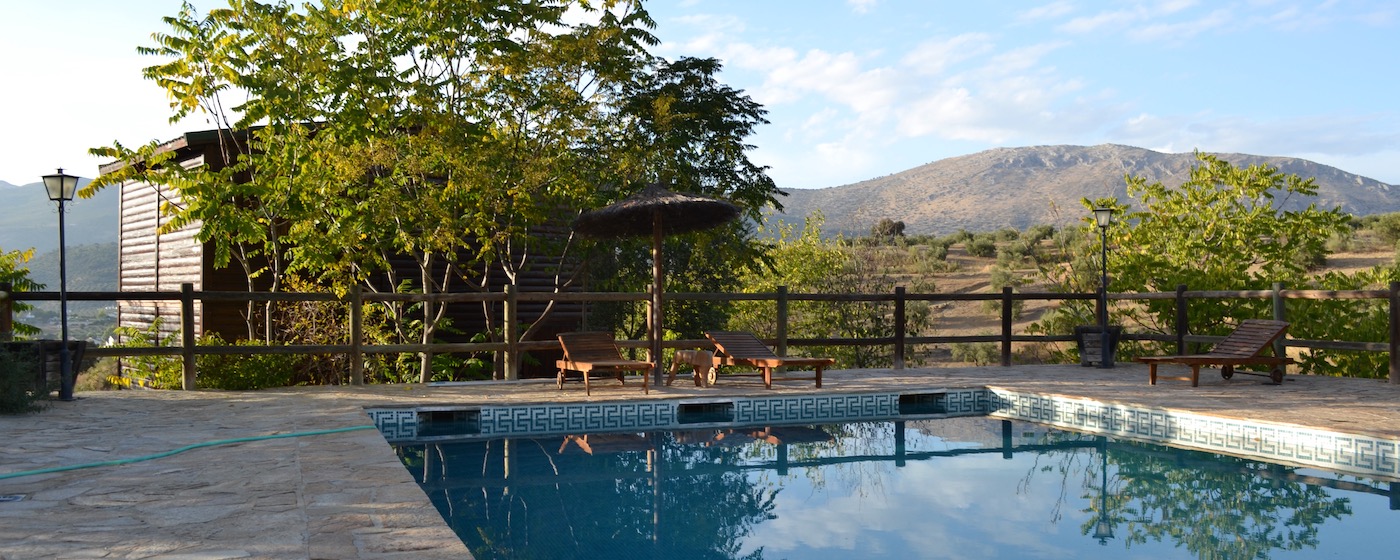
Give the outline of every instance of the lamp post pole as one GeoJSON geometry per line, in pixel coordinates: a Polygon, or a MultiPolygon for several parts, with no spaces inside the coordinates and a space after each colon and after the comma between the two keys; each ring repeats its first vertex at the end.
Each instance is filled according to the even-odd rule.
{"type": "Polygon", "coordinates": [[[1093,210],[1096,222],[1101,232],[1101,280],[1099,290],[1098,316],[1101,336],[1100,340],[1101,352],[1100,368],[1110,368],[1114,366],[1112,359],[1112,346],[1117,342],[1110,340],[1108,321],[1108,302],[1107,291],[1108,287],[1107,266],[1107,230],[1112,222],[1113,209],[1101,207],[1093,210]]]}
{"type": "Polygon", "coordinates": [[[73,198],[76,188],[78,177],[65,174],[62,168],[58,168],[57,173],[43,176],[43,180],[50,199],[58,203],[60,275],[60,320],[61,324],[60,373],[60,382],[59,399],[63,401],[73,401],[74,381],[68,342],[69,337],[66,286],[66,272],[65,203],[73,198]]]}
{"type": "Polygon", "coordinates": [[[1114,538],[1112,523],[1108,515],[1107,468],[1107,459],[1108,443],[1106,438],[1099,437],[1101,461],[1101,472],[1102,476],[1101,487],[1101,500],[1099,514],[1099,518],[1096,523],[1093,538],[1097,538],[1100,545],[1107,546],[1107,539],[1114,538]]]}

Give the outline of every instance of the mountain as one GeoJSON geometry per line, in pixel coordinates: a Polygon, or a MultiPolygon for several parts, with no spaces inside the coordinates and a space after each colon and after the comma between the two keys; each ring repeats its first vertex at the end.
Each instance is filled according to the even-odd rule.
{"type": "MultiPolygon", "coordinates": [[[[791,190],[782,202],[786,210],[775,217],[796,224],[818,208],[824,216],[823,234],[868,235],[872,226],[884,218],[905,222],[907,234],[948,234],[963,229],[974,232],[1011,228],[1022,229],[1039,224],[1062,226],[1076,223],[1089,213],[1080,204],[1080,198],[1116,197],[1127,202],[1125,175],[1144,176],[1150,181],[1176,187],[1185,181],[1196,161],[1193,153],[1162,153],[1135,147],[1107,144],[1089,147],[1060,145],[996,149],[940,160],[902,172],[847,185],[811,190],[791,190]]],[[[1317,196],[1284,201],[1283,208],[1296,209],[1315,201],[1323,208],[1339,206],[1346,212],[1359,215],[1400,211],[1400,188],[1304,159],[1240,154],[1214,154],[1240,167],[1267,163],[1283,172],[1316,179],[1317,196]]]]}
{"type": "MultiPolygon", "coordinates": [[[[58,227],[57,204],[49,200],[42,182],[17,186],[0,180],[0,208],[4,209],[0,217],[0,251],[35,249],[38,254],[58,248],[58,227]]],[[[77,198],[66,204],[65,230],[66,244],[70,247],[78,245],[116,242],[118,233],[119,193],[117,188],[106,188],[90,199],[77,198]]],[[[80,177],[79,188],[86,186],[90,180],[80,177]]]]}

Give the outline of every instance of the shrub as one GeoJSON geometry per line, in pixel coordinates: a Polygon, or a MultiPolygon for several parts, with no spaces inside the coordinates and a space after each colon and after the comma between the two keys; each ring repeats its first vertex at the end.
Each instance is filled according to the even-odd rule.
{"type": "Polygon", "coordinates": [[[951,345],[951,356],[954,360],[973,363],[978,366],[984,366],[999,362],[1001,358],[998,344],[991,342],[980,342],[976,343],[955,343],[951,345]]]}
{"type": "Polygon", "coordinates": [[[980,234],[965,244],[966,251],[969,255],[979,257],[991,257],[995,255],[997,249],[995,240],[992,236],[985,234],[980,234]]]}
{"type": "MultiPolygon", "coordinates": [[[[195,383],[198,388],[233,390],[252,390],[287,386],[292,383],[293,375],[308,357],[286,354],[226,355],[201,355],[196,358],[198,375],[195,383]]],[[[227,344],[220,336],[212,334],[202,337],[198,342],[202,345],[223,345],[227,344]]],[[[261,343],[253,341],[238,341],[235,346],[265,346],[261,343]]]]}
{"type": "Polygon", "coordinates": [[[0,414],[17,414],[35,412],[44,408],[43,403],[47,397],[47,391],[36,391],[34,384],[35,378],[34,373],[36,365],[31,354],[0,348],[0,414]]]}

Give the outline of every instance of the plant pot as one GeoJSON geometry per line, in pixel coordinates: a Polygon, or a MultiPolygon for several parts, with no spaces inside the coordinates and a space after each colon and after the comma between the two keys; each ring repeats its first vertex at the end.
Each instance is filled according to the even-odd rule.
{"type": "Polygon", "coordinates": [[[1103,332],[1103,328],[1097,325],[1088,325],[1084,326],[1075,326],[1074,331],[1078,351],[1080,356],[1081,366],[1113,367],[1116,357],[1117,346],[1122,333],[1122,325],[1108,325],[1106,338],[1103,332]],[[1105,337],[1108,345],[1108,356],[1105,364],[1103,353],[1103,344],[1105,337]]]}

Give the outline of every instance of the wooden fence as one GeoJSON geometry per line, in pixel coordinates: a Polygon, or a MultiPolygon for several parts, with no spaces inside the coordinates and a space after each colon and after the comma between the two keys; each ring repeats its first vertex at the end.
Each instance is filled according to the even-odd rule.
{"type": "MultiPolygon", "coordinates": [[[[534,350],[559,350],[558,341],[511,341],[491,343],[457,343],[364,345],[361,311],[365,303],[379,301],[462,303],[502,302],[505,332],[519,332],[517,314],[519,302],[633,302],[650,300],[649,294],[600,292],[556,293],[517,292],[510,287],[500,293],[403,294],[366,294],[356,289],[342,297],[327,293],[196,292],[191,284],[183,284],[181,292],[68,292],[68,301],[179,301],[181,309],[180,346],[91,348],[85,354],[96,357],[179,355],[184,363],[184,387],[194,388],[196,355],[207,354],[348,354],[351,384],[363,384],[363,355],[377,353],[420,353],[492,352],[502,354],[506,379],[517,379],[521,354],[534,350]],[[346,344],[255,346],[204,346],[195,344],[194,307],[195,301],[284,302],[337,302],[347,304],[349,312],[349,335],[346,344]]],[[[822,294],[790,293],[783,287],[772,293],[670,293],[665,299],[715,302],[770,301],[776,306],[777,330],[769,340],[779,355],[786,355],[789,346],[891,346],[891,367],[903,370],[911,346],[948,343],[998,343],[1001,366],[1011,366],[1012,343],[1075,341],[1074,334],[1032,335],[1013,333],[1013,303],[1036,300],[1063,301],[1100,299],[1099,293],[1016,293],[1009,287],[998,293],[941,294],[937,293],[907,293],[903,286],[888,294],[822,294]],[[876,338],[789,338],[789,304],[795,301],[844,302],[892,302],[893,336],[876,338]],[[907,336],[906,303],[915,302],[997,301],[1001,304],[1000,334],[961,336],[907,336]]],[[[1387,299],[1389,307],[1389,333],[1387,342],[1324,341],[1289,338],[1276,344],[1280,355],[1289,347],[1353,351],[1389,352],[1389,382],[1400,383],[1400,282],[1392,282],[1387,290],[1326,291],[1322,290],[1287,290],[1276,284],[1272,290],[1240,291],[1191,291],[1182,285],[1174,292],[1107,294],[1107,299],[1118,301],[1174,300],[1177,313],[1173,334],[1123,333],[1121,340],[1173,342],[1179,354],[1186,353],[1187,343],[1212,343],[1222,337],[1190,335],[1188,310],[1191,299],[1272,299],[1274,319],[1287,320],[1284,303],[1288,299],[1333,300],[1387,299]]],[[[13,328],[12,302],[58,301],[57,292],[12,292],[9,285],[0,283],[0,341],[9,341],[13,328]]],[[[710,346],[706,340],[665,340],[666,348],[692,348],[710,346]]],[[[646,341],[619,341],[621,346],[645,348],[646,341]]]]}

